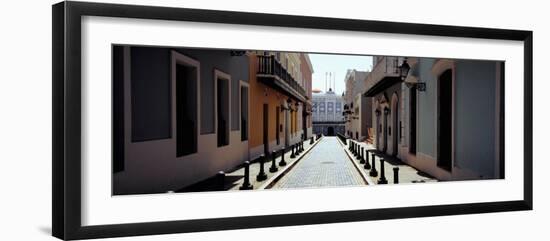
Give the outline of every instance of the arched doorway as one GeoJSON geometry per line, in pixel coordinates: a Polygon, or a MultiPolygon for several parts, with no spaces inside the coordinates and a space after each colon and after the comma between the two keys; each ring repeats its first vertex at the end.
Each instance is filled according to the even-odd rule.
{"type": "Polygon", "coordinates": [[[380,139],[381,133],[380,135],[381,130],[380,117],[380,107],[379,102],[377,99],[375,103],[375,108],[373,108],[373,114],[372,112],[373,119],[374,133],[373,140],[375,141],[375,145],[377,150],[380,150],[380,139]]]}
{"type": "Polygon", "coordinates": [[[327,130],[327,136],[334,136],[335,134],[334,127],[330,126],[329,126],[327,130]]]}
{"type": "Polygon", "coordinates": [[[390,154],[390,155],[395,156],[397,155],[398,151],[398,144],[399,128],[398,121],[399,123],[398,108],[398,99],[399,99],[396,93],[394,93],[392,97],[391,108],[391,125],[389,130],[389,134],[391,138],[391,144],[392,148],[390,154]]]}

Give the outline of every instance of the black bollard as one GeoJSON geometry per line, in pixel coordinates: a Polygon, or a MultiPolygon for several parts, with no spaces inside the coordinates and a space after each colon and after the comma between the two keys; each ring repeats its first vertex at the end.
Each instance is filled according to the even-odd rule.
{"type": "Polygon", "coordinates": [[[256,175],[256,180],[259,181],[263,181],[267,179],[267,176],[264,170],[265,155],[263,153],[260,157],[260,170],[257,176],[256,175]]]}
{"type": "Polygon", "coordinates": [[[285,149],[284,146],[281,150],[281,159],[279,163],[279,166],[286,166],[287,164],[285,160],[285,149]]]}
{"type": "Polygon", "coordinates": [[[216,179],[217,189],[221,191],[224,190],[225,184],[225,172],[223,171],[219,171],[216,176],[216,179]]]}
{"type": "Polygon", "coordinates": [[[399,167],[394,167],[393,170],[393,174],[394,184],[398,184],[399,182],[399,178],[398,174],[399,170],[399,167]]]}
{"type": "Polygon", "coordinates": [[[374,177],[378,176],[378,173],[376,169],[375,160],[375,155],[374,152],[371,156],[372,160],[372,164],[371,168],[372,168],[370,172],[369,173],[370,176],[374,177]]]}
{"type": "Polygon", "coordinates": [[[379,181],[378,179],[378,184],[387,184],[388,182],[385,176],[384,161],[384,159],[380,159],[380,165],[381,175],[379,181]]]}
{"type": "Polygon", "coordinates": [[[301,141],[301,145],[300,143],[301,148],[301,152],[305,151],[304,145],[304,141],[301,141]]]}
{"type": "Polygon", "coordinates": [[[314,139],[312,136],[310,139],[310,145],[314,144],[314,139]]]}
{"type": "Polygon", "coordinates": [[[367,150],[365,150],[365,155],[366,159],[365,160],[364,169],[369,169],[371,168],[369,160],[369,151],[367,150]]]}
{"type": "Polygon", "coordinates": [[[295,152],[295,145],[292,145],[292,151],[290,157],[292,159],[294,159],[296,157],[295,152]]]}
{"type": "Polygon", "coordinates": [[[364,147],[361,147],[361,155],[359,156],[361,156],[360,160],[360,164],[364,164],[365,163],[364,152],[364,147]]]}
{"type": "Polygon", "coordinates": [[[272,150],[271,156],[272,160],[272,164],[269,170],[272,173],[279,171],[278,170],[276,163],[276,156],[277,152],[274,150],[273,152],[272,150]]]}
{"type": "Polygon", "coordinates": [[[245,161],[244,164],[244,180],[242,186],[238,189],[243,190],[249,190],[253,189],[253,187],[250,183],[249,176],[249,167],[250,163],[249,161],[245,161]]]}

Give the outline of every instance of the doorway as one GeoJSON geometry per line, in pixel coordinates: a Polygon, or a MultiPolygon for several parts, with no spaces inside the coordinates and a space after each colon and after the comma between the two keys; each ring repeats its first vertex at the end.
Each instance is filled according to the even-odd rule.
{"type": "Polygon", "coordinates": [[[229,144],[229,106],[230,101],[229,96],[229,86],[230,78],[223,78],[222,76],[218,75],[216,79],[217,83],[217,91],[216,95],[217,99],[217,135],[218,147],[225,146],[229,144]]]}
{"type": "Polygon", "coordinates": [[[269,132],[268,125],[268,112],[269,114],[268,104],[264,104],[263,107],[263,136],[264,152],[265,156],[268,156],[269,152],[269,147],[268,130],[269,132]]]}
{"type": "Polygon", "coordinates": [[[416,154],[416,134],[417,126],[416,128],[417,104],[417,92],[416,88],[410,88],[409,97],[409,108],[410,112],[409,119],[409,153],[414,154],[416,154]]]}
{"type": "Polygon", "coordinates": [[[388,121],[389,109],[386,107],[384,107],[383,114],[383,152],[386,152],[388,148],[388,121]]]}
{"type": "Polygon", "coordinates": [[[437,158],[437,165],[442,168],[451,171],[452,165],[452,132],[453,108],[452,104],[453,98],[453,80],[452,78],[453,74],[451,69],[448,69],[441,74],[438,79],[438,115],[437,158]]]}
{"type": "Polygon", "coordinates": [[[276,123],[275,127],[276,139],[276,144],[279,145],[280,143],[280,112],[280,108],[278,105],[276,108],[276,123]]]}
{"type": "Polygon", "coordinates": [[[178,157],[192,154],[197,152],[198,135],[197,114],[197,94],[198,74],[198,70],[197,66],[190,65],[182,61],[176,61],[175,65],[176,113],[176,147],[178,157]]]}
{"type": "Polygon", "coordinates": [[[327,128],[327,136],[334,136],[335,134],[334,127],[330,126],[327,128]]]}
{"type": "Polygon", "coordinates": [[[248,140],[248,91],[248,87],[246,86],[241,86],[241,137],[241,141],[244,141],[248,140]]]}
{"type": "Polygon", "coordinates": [[[398,113],[398,98],[397,94],[394,94],[392,98],[391,115],[391,126],[389,132],[390,137],[391,135],[392,146],[392,150],[390,154],[390,155],[395,156],[397,156],[398,150],[398,122],[399,118],[398,113]]]}

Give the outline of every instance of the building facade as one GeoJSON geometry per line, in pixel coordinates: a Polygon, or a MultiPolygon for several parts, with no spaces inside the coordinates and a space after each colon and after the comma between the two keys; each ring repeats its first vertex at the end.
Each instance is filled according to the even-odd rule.
{"type": "Polygon", "coordinates": [[[263,154],[268,155],[271,151],[287,148],[297,142],[311,134],[311,127],[308,128],[308,109],[311,93],[311,82],[313,70],[307,54],[299,53],[255,51],[249,53],[250,63],[250,89],[251,107],[250,124],[253,131],[250,138],[250,158],[254,159],[263,154]]]}
{"type": "Polygon", "coordinates": [[[321,134],[329,136],[333,136],[339,133],[340,134],[345,135],[345,125],[343,113],[344,102],[342,96],[336,94],[330,89],[325,93],[314,93],[312,98],[313,98],[312,116],[313,122],[313,132],[317,134],[321,134]]]}
{"type": "Polygon", "coordinates": [[[113,46],[113,53],[113,163],[113,194],[159,193],[177,190],[216,174],[218,171],[230,169],[248,159],[249,137],[249,57],[229,50],[211,50],[126,46],[113,46]]]}
{"type": "Polygon", "coordinates": [[[118,45],[113,47],[113,173],[113,194],[161,193],[179,190],[214,176],[220,171],[229,171],[248,160],[253,160],[271,151],[290,146],[312,131],[308,124],[309,113],[307,106],[311,99],[311,76],[313,70],[307,54],[295,53],[258,53],[254,51],[238,51],[211,49],[199,49],[148,47],[118,45]]]}
{"type": "Polygon", "coordinates": [[[375,140],[376,148],[387,155],[395,156],[410,165],[441,180],[459,180],[504,178],[503,155],[503,101],[502,97],[503,71],[503,63],[495,61],[459,60],[425,58],[375,57],[375,67],[366,80],[367,90],[364,95],[372,98],[373,109],[372,114],[377,136],[375,140]],[[401,67],[405,64],[411,68],[405,75],[401,75],[401,67]]]}
{"type": "Polygon", "coordinates": [[[354,69],[352,70],[348,70],[344,80],[346,88],[344,95],[345,106],[344,111],[346,127],[346,134],[347,136],[360,141],[369,140],[369,131],[372,132],[372,122],[370,117],[371,113],[371,103],[369,98],[363,95],[366,90],[365,79],[370,72],[358,71],[354,69]]]}

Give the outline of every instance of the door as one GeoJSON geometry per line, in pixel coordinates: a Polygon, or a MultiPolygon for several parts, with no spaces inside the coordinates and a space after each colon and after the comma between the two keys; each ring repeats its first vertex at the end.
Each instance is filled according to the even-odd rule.
{"type": "Polygon", "coordinates": [[[197,96],[196,90],[197,78],[197,69],[192,66],[188,66],[178,63],[176,66],[176,126],[177,156],[183,156],[198,152],[197,151],[197,104],[196,100],[197,96]]]}
{"type": "Polygon", "coordinates": [[[388,116],[389,112],[387,108],[388,107],[385,107],[383,113],[383,148],[383,152],[385,152],[387,151],[388,143],[388,116]]]}
{"type": "Polygon", "coordinates": [[[335,134],[334,127],[330,126],[329,128],[328,126],[327,132],[327,136],[334,136],[335,134]]]}
{"type": "Polygon", "coordinates": [[[305,110],[305,104],[303,105],[302,118],[303,135],[303,139],[306,140],[308,138],[307,133],[307,118],[308,116],[306,111],[305,110]]]}
{"type": "Polygon", "coordinates": [[[452,166],[452,121],[453,117],[452,104],[453,95],[452,88],[452,70],[449,69],[441,74],[438,79],[438,146],[438,159],[437,163],[439,167],[450,171],[452,166]]]}
{"type": "Polygon", "coordinates": [[[409,108],[410,112],[409,119],[409,152],[412,154],[416,154],[416,133],[417,127],[416,129],[417,109],[417,93],[416,88],[410,88],[410,99],[409,104],[410,104],[409,108]]]}
{"type": "Polygon", "coordinates": [[[280,143],[280,130],[281,132],[279,125],[280,127],[280,108],[278,105],[276,108],[276,126],[275,124],[276,141],[277,145],[281,144],[280,143]]]}
{"type": "Polygon", "coordinates": [[[268,128],[268,104],[264,104],[263,107],[263,136],[264,152],[267,157],[269,153],[269,144],[268,133],[269,129],[268,128]]]}
{"type": "Polygon", "coordinates": [[[288,147],[290,144],[290,110],[287,109],[284,111],[285,115],[284,126],[285,132],[285,147],[288,147]]]}
{"type": "Polygon", "coordinates": [[[398,113],[398,97],[394,96],[392,103],[391,114],[391,119],[392,123],[389,132],[390,135],[392,140],[392,152],[390,153],[392,156],[396,156],[398,151],[398,118],[399,120],[398,113]]]}
{"type": "Polygon", "coordinates": [[[217,81],[217,131],[218,147],[225,146],[229,144],[229,93],[229,79],[218,78],[217,81]]]}

